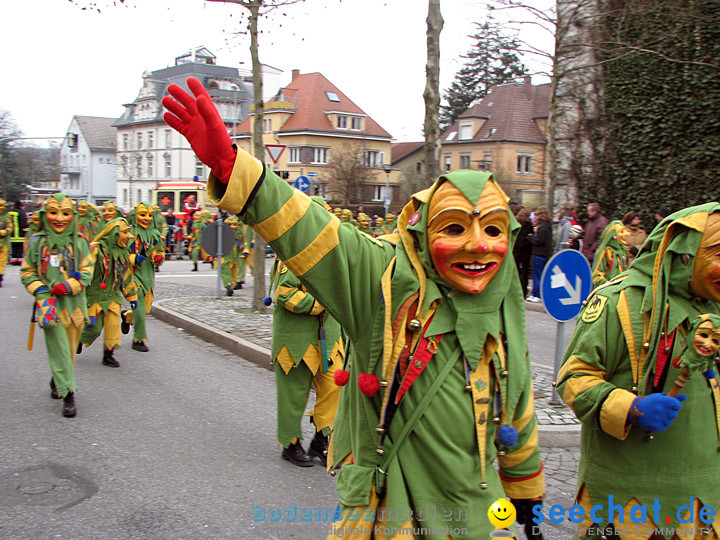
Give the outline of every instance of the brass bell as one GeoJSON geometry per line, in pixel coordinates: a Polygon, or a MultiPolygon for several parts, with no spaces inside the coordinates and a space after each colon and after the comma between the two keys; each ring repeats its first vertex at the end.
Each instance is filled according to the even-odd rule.
{"type": "Polygon", "coordinates": [[[488,484],[486,482],[482,482],[480,485],[480,489],[484,490],[487,489],[488,489],[488,484]]]}
{"type": "Polygon", "coordinates": [[[497,452],[497,456],[501,457],[506,455],[506,452],[504,450],[500,450],[497,452]]]}
{"type": "Polygon", "coordinates": [[[472,392],[472,386],[470,384],[466,384],[464,390],[466,392],[472,392]]]}
{"type": "Polygon", "coordinates": [[[637,393],[638,389],[637,386],[633,386],[632,388],[632,392],[637,393]]]}
{"type": "Polygon", "coordinates": [[[474,208],[472,212],[474,216],[480,215],[481,212],[480,209],[476,208],[474,208]]]}
{"type": "Polygon", "coordinates": [[[336,472],[337,471],[333,470],[328,474],[332,477],[335,477],[336,476],[336,472]]]}
{"type": "Polygon", "coordinates": [[[647,440],[651,442],[654,441],[655,437],[654,435],[650,434],[649,436],[648,434],[647,440]]]}
{"type": "Polygon", "coordinates": [[[379,435],[383,435],[385,434],[385,430],[383,426],[381,425],[375,428],[376,433],[381,434],[379,435]]]}
{"type": "Polygon", "coordinates": [[[672,350],[668,347],[665,347],[664,350],[665,354],[669,354],[671,351],[672,350]]]}
{"type": "Polygon", "coordinates": [[[421,360],[415,360],[413,364],[416,369],[418,369],[422,368],[423,365],[421,360]]]}
{"type": "Polygon", "coordinates": [[[377,454],[381,456],[385,454],[384,449],[382,448],[377,448],[376,451],[377,454]]]}
{"type": "Polygon", "coordinates": [[[422,326],[420,320],[414,318],[410,320],[408,324],[408,328],[412,331],[416,331],[420,330],[422,326]]]}
{"type": "Polygon", "coordinates": [[[649,342],[644,342],[642,346],[644,350],[648,350],[650,346],[649,342]]]}
{"type": "Polygon", "coordinates": [[[386,381],[380,381],[379,383],[380,387],[386,387],[388,386],[388,382],[386,381]]]}
{"type": "Polygon", "coordinates": [[[501,370],[500,377],[503,378],[507,378],[509,374],[507,370],[503,370],[502,372],[501,370]]]}
{"type": "Polygon", "coordinates": [[[558,382],[554,381],[550,384],[554,387],[558,384],[556,383],[558,382]]]}
{"type": "Polygon", "coordinates": [[[497,425],[500,424],[501,420],[500,417],[496,416],[492,418],[492,422],[497,425]]]}

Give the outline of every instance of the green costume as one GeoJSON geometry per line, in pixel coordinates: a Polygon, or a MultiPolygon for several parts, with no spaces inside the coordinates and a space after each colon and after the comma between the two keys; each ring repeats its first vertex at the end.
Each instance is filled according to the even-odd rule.
{"type": "MultiPolygon", "coordinates": [[[[332,435],[329,467],[344,463],[337,485],[345,520],[353,510],[361,512],[380,495],[382,505],[390,511],[384,518],[374,515],[375,522],[394,527],[418,525],[418,513],[434,505],[438,512],[421,523],[426,528],[466,527],[474,539],[486,537],[495,528],[488,522],[487,509],[500,496],[529,499],[543,496],[544,480],[537,442],[537,430],[524,325],[524,305],[513,257],[506,257],[487,288],[475,296],[450,289],[436,274],[430,261],[426,234],[427,205],[440,182],[451,182],[474,204],[486,182],[494,182],[491,174],[465,171],[443,175],[433,187],[416,195],[404,210],[398,224],[401,241],[397,245],[370,237],[344,225],[241,150],[227,186],[210,175],[208,191],[217,205],[242,216],[262,236],[307,289],[342,326],[350,341],[349,384],[343,389],[332,435]],[[409,342],[424,360],[410,361],[407,378],[401,379],[398,363],[404,347],[409,342]],[[498,424],[513,424],[519,437],[512,447],[505,447],[497,440],[498,424]],[[411,417],[417,411],[420,416],[405,441],[396,448],[392,443],[402,438],[403,428],[415,422],[411,417]],[[393,405],[401,387],[403,394],[398,406],[393,405]],[[384,455],[396,455],[387,465],[384,455]],[[414,511],[414,517],[408,520],[405,511],[414,511]],[[492,466],[497,458],[501,474],[492,466]],[[407,313],[414,304],[417,316],[407,313]],[[408,335],[405,330],[408,324],[415,329],[408,335]]],[[[510,217],[513,239],[519,225],[510,217]]],[[[429,533],[424,538],[447,538],[429,533]]]]}
{"type": "Polygon", "coordinates": [[[118,246],[120,225],[128,226],[128,222],[123,218],[116,218],[105,225],[91,245],[91,249],[94,266],[93,280],[87,291],[89,325],[82,331],[81,342],[87,346],[91,345],[104,330],[104,351],[111,351],[121,347],[120,334],[120,317],[123,298],[134,304],[137,300],[137,286],[133,279],[133,272],[129,257],[128,245],[118,246]]]}
{"type": "Polygon", "coordinates": [[[620,220],[616,220],[609,223],[601,235],[601,239],[595,254],[592,271],[593,286],[596,287],[612,280],[626,269],[628,265],[628,248],[627,244],[624,240],[627,234],[624,224],[620,220]]]}
{"type": "Polygon", "coordinates": [[[7,208],[6,200],[0,199],[0,288],[2,285],[5,269],[8,259],[11,241],[11,222],[9,212],[7,208]]]}
{"type": "Polygon", "coordinates": [[[100,215],[96,207],[87,201],[80,201],[78,204],[77,227],[79,233],[85,235],[89,242],[92,242],[98,231],[98,224],[100,219],[100,215]]]}
{"type": "MultiPolygon", "coordinates": [[[[720,313],[720,305],[699,296],[690,286],[694,262],[700,255],[700,241],[710,214],[720,211],[720,203],[710,203],[680,211],[668,217],[653,230],[630,268],[614,280],[594,291],[582,312],[559,375],[557,391],[582,422],[581,455],[578,476],[578,498],[586,509],[592,504],[600,504],[607,510],[608,498],[612,494],[614,504],[625,507],[625,524],[629,523],[630,503],[646,505],[650,521],[653,502],[658,499],[662,509],[660,527],[678,527],[678,509],[693,497],[704,505],[720,508],[720,425],[717,408],[720,398],[717,381],[697,374],[691,377],[682,391],[687,397],[672,424],[664,431],[650,434],[632,423],[628,412],[635,412],[636,397],[668,392],[680,372],[680,365],[673,362],[686,350],[686,335],[699,315],[720,313]]],[[[598,514],[601,519],[607,524],[608,515],[607,511],[598,514]]],[[[712,526],[717,536],[719,530],[717,518],[712,526]]]]}
{"type": "Polygon", "coordinates": [[[127,217],[131,227],[131,231],[135,238],[130,247],[130,260],[133,265],[134,279],[137,286],[137,309],[125,312],[125,318],[133,327],[133,347],[142,342],[147,341],[147,335],[145,321],[146,314],[150,312],[154,296],[155,266],[159,266],[164,261],[165,255],[164,243],[160,233],[155,227],[152,217],[148,226],[144,227],[138,222],[137,213],[143,206],[152,213],[151,203],[145,201],[138,204],[127,217]]]}
{"type": "Polygon", "coordinates": [[[86,288],[92,280],[93,264],[88,241],[76,231],[77,216],[72,202],[64,193],[51,196],[39,211],[40,219],[40,230],[28,241],[20,274],[22,282],[28,292],[36,297],[38,322],[44,332],[47,354],[57,394],[62,397],[75,392],[77,388],[74,372],[74,357],[81,331],[87,320],[86,288]],[[53,229],[47,219],[46,212],[49,204],[63,206],[72,210],[72,220],[65,230],[59,233],[53,229]],[[50,294],[58,284],[66,290],[65,294],[50,294]]]}
{"type": "Polygon", "coordinates": [[[239,221],[237,216],[231,215],[223,221],[232,228],[235,238],[235,242],[230,252],[221,258],[221,277],[223,285],[226,289],[228,297],[233,294],[234,287],[237,281],[237,273],[239,261],[242,257],[242,249],[241,244],[238,238],[239,221]]]}

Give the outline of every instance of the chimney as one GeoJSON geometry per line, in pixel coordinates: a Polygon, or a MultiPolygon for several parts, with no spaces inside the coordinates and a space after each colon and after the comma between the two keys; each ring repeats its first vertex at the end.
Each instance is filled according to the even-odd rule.
{"type": "Polygon", "coordinates": [[[523,80],[523,90],[528,101],[532,101],[533,94],[533,90],[531,82],[531,77],[529,76],[525,76],[523,80]]]}
{"type": "Polygon", "coordinates": [[[298,69],[293,69],[292,72],[292,80],[295,80],[296,77],[299,76],[300,73],[298,69]]]}

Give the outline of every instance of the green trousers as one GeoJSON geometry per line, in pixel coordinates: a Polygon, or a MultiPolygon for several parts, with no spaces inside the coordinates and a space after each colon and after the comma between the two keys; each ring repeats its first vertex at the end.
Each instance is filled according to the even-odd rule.
{"type": "Polygon", "coordinates": [[[63,397],[67,395],[68,391],[76,392],[77,388],[74,372],[74,356],[80,339],[81,329],[71,325],[66,328],[59,323],[55,326],[49,326],[43,327],[46,349],[53,380],[56,386],[58,394],[63,397]]]}

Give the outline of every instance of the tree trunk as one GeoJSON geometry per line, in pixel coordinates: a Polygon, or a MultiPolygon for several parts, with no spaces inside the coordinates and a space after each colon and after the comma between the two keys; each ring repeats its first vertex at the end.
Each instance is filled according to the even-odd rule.
{"type": "MultiPolygon", "coordinates": [[[[246,6],[250,10],[249,29],[251,40],[250,48],[252,63],[254,99],[254,121],[252,138],[253,142],[253,155],[264,163],[263,123],[263,114],[264,110],[262,76],[262,68],[259,58],[258,35],[258,22],[260,15],[259,11],[265,0],[258,0],[246,6]]],[[[257,233],[254,237],[255,247],[254,251],[253,292],[253,313],[266,313],[266,308],[262,301],[266,293],[264,264],[265,258],[265,242],[257,233]]]]}
{"type": "Polygon", "coordinates": [[[440,35],[444,23],[440,9],[440,0],[428,0],[427,33],[427,41],[426,85],[423,94],[425,105],[425,119],[424,124],[425,144],[424,149],[425,171],[425,180],[426,186],[430,186],[440,174],[440,157],[441,147],[440,143],[439,114],[440,95],[439,86],[440,58],[440,35]]]}

